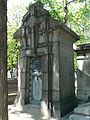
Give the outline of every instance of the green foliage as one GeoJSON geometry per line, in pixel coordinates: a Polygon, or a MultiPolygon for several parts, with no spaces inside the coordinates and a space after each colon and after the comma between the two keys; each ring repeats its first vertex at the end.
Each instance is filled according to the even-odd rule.
{"type": "Polygon", "coordinates": [[[87,1],[85,0],[77,0],[78,2],[82,2],[82,3],[87,1]]]}
{"type": "Polygon", "coordinates": [[[59,21],[64,22],[65,12],[65,7],[64,9],[65,3],[65,2],[70,4],[67,5],[67,22],[66,24],[79,35],[80,35],[80,40],[75,44],[81,44],[90,43],[90,34],[89,36],[90,30],[90,23],[89,25],[90,17],[90,0],[65,0],[67,1],[63,0],[48,0],[50,1],[46,0],[35,0],[36,2],[40,2],[44,4],[47,10],[47,8],[48,8],[52,16],[56,19],[61,20],[59,21]]]}
{"type": "MultiPolygon", "coordinates": [[[[66,24],[79,35],[80,35],[80,40],[75,44],[79,44],[90,43],[90,21],[90,0],[59,0],[36,0],[34,1],[39,2],[43,4],[46,9],[48,9],[52,17],[53,17],[63,23],[64,21],[66,11],[65,10],[65,4],[68,3],[67,6],[67,22],[66,24]]],[[[12,9],[14,10],[9,11],[8,14],[10,16],[8,20],[8,68],[12,68],[16,66],[15,65],[17,61],[17,55],[19,54],[19,50],[18,50],[20,45],[19,44],[16,40],[13,39],[13,35],[18,27],[19,27],[21,23],[22,17],[25,13],[26,12],[26,8],[22,6],[18,6],[14,8],[12,9]]]]}
{"type": "Polygon", "coordinates": [[[8,37],[7,45],[8,51],[7,50],[8,59],[7,60],[8,64],[7,68],[8,67],[7,69],[14,69],[12,68],[16,67],[17,62],[19,54],[19,50],[20,44],[14,39],[13,38],[13,34],[14,34],[16,30],[15,26],[9,26],[8,24],[8,29],[7,33],[8,37]]]}
{"type": "Polygon", "coordinates": [[[70,11],[69,14],[70,19],[69,19],[67,24],[78,34],[80,35],[80,41],[79,41],[75,44],[81,44],[90,43],[90,35],[89,37],[90,29],[89,21],[90,19],[90,6],[89,8],[90,5],[85,6],[87,5],[83,3],[79,4],[81,3],[78,3],[78,7],[80,8],[76,9],[73,9],[73,11],[70,11]]]}
{"type": "MultiPolygon", "coordinates": [[[[83,44],[90,43],[90,34],[89,36],[90,32],[90,0],[70,0],[72,1],[68,0],[48,0],[50,1],[46,0],[35,0],[40,2],[43,3],[46,7],[47,8],[48,8],[52,16],[56,19],[61,20],[59,21],[64,22],[64,18],[66,13],[67,15],[67,24],[66,22],[67,26],[68,26],[80,36],[80,40],[75,43],[76,45],[81,44],[83,44]],[[67,11],[65,11],[65,5],[66,3],[70,3],[67,6],[67,11]],[[55,2],[58,1],[60,2],[55,2]]],[[[74,65],[75,69],[77,68],[76,59],[76,53],[74,53],[74,65]]]]}
{"type": "Polygon", "coordinates": [[[25,13],[27,12],[26,5],[22,4],[20,5],[16,5],[10,8],[8,8],[7,13],[8,18],[7,25],[7,35],[8,39],[7,44],[8,51],[7,52],[7,58],[8,56],[7,60],[8,64],[8,68],[6,68],[11,70],[15,67],[17,67],[16,64],[17,66],[18,56],[19,58],[19,53],[20,43],[13,38],[13,35],[19,27],[20,27],[22,23],[22,19],[25,13]]]}
{"type": "Polygon", "coordinates": [[[8,59],[7,57],[8,66],[7,64],[7,69],[11,70],[16,67],[19,55],[19,53],[20,43],[13,38],[13,34],[14,34],[21,24],[23,15],[25,14],[26,10],[27,9],[23,6],[16,6],[11,9],[9,9],[7,13],[8,13],[8,17],[7,28],[7,39],[8,37],[7,46],[8,50],[7,51],[7,55],[8,59]]]}
{"type": "Polygon", "coordinates": [[[63,21],[64,13],[64,1],[63,0],[59,3],[61,4],[58,4],[57,0],[34,0],[37,2],[41,3],[46,7],[44,8],[48,9],[52,17],[54,17],[54,18],[59,20],[62,21],[63,21]]]}

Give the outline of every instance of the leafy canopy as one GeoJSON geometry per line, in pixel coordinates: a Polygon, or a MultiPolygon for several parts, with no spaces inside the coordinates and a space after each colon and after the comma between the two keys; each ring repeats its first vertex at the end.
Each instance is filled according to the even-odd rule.
{"type": "MultiPolygon", "coordinates": [[[[90,34],[89,36],[90,30],[90,0],[34,0],[35,2],[39,2],[43,4],[46,9],[48,9],[52,17],[53,17],[61,22],[65,23],[65,18],[66,20],[66,25],[68,26],[78,34],[80,35],[80,40],[75,44],[79,44],[90,43],[90,34]]],[[[13,40],[13,35],[18,28],[21,24],[23,15],[26,13],[27,9],[23,6],[18,5],[13,8],[14,9],[8,10],[8,24],[7,22],[8,28],[8,69],[12,69],[17,64],[17,60],[19,53],[19,49],[20,45],[14,38],[13,40]]]]}
{"type": "Polygon", "coordinates": [[[59,20],[60,21],[64,23],[65,19],[65,14],[66,16],[66,17],[67,23],[66,21],[67,26],[68,26],[78,34],[80,35],[80,41],[79,41],[75,44],[81,44],[90,43],[90,35],[89,37],[90,29],[90,22],[89,24],[90,18],[90,0],[48,0],[50,1],[46,0],[36,0],[34,1],[39,2],[43,4],[45,5],[43,6],[47,7],[45,8],[49,10],[51,14],[54,18],[59,20]]]}
{"type": "Polygon", "coordinates": [[[20,6],[18,5],[12,8],[13,9],[8,9],[7,15],[8,15],[7,30],[7,39],[8,37],[7,46],[8,50],[7,51],[7,58],[8,56],[7,60],[8,64],[8,68],[6,69],[10,70],[14,70],[12,69],[15,68],[17,64],[19,53],[20,43],[13,38],[13,35],[20,26],[21,24],[23,15],[26,13],[26,9],[25,6],[20,6]]]}

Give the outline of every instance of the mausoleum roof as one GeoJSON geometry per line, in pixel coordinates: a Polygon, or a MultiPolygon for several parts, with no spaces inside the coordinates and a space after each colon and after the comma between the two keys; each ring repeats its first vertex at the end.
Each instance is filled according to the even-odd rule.
{"type": "Polygon", "coordinates": [[[33,19],[35,18],[35,22],[39,22],[39,23],[43,21],[44,20],[46,20],[46,17],[49,21],[50,27],[48,30],[43,29],[45,30],[40,31],[40,34],[42,32],[43,33],[47,31],[48,32],[53,31],[57,29],[61,29],[68,34],[74,38],[74,42],[78,40],[79,40],[79,36],[73,31],[63,23],[62,23],[59,21],[51,17],[49,13],[46,9],[44,9],[42,4],[37,3],[33,3],[35,4],[30,5],[29,10],[24,16],[22,22],[22,26],[15,32],[14,37],[16,39],[21,39],[22,37],[22,30],[24,26],[27,27],[25,26],[29,26],[30,22],[30,19],[32,22],[31,18],[32,16],[32,20],[33,19]]]}

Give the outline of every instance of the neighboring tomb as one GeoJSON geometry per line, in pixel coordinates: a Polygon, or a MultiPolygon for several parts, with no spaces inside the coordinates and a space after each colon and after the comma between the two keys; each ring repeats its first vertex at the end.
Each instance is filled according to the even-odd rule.
{"type": "Polygon", "coordinates": [[[77,107],[74,109],[74,112],[71,116],[70,114],[69,120],[90,120],[90,103],[84,103],[86,104],[82,104],[77,107]]]}
{"type": "Polygon", "coordinates": [[[75,51],[77,54],[77,98],[81,101],[79,102],[90,101],[90,44],[84,44],[82,45],[78,45],[76,50],[75,51]]]}
{"type": "Polygon", "coordinates": [[[69,28],[67,26],[52,18],[47,10],[43,9],[42,5],[38,3],[36,3],[31,5],[30,6],[29,10],[23,18],[23,23],[21,27],[17,31],[14,36],[17,39],[21,42],[20,58],[19,65],[18,89],[18,95],[17,97],[20,104],[22,105],[27,103],[41,105],[43,109],[42,105],[46,105],[51,114],[51,116],[55,116],[59,118],[65,114],[71,111],[76,105],[75,93],[74,78],[74,56],[73,43],[80,38],[77,34],[76,34],[69,28]]]}

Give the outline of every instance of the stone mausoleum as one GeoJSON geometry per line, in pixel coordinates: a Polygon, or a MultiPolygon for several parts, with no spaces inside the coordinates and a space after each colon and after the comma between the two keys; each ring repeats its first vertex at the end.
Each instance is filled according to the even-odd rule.
{"type": "Polygon", "coordinates": [[[36,3],[31,5],[30,4],[29,10],[25,15],[23,18],[22,22],[22,26],[17,30],[14,36],[15,38],[19,40],[21,44],[20,55],[19,66],[18,87],[18,101],[21,105],[26,104],[31,104],[38,105],[42,107],[45,105],[51,116],[56,116],[59,118],[64,115],[71,111],[76,105],[75,91],[74,82],[74,56],[73,43],[77,41],[79,38],[79,36],[69,28],[67,26],[56,20],[51,17],[48,11],[43,8],[42,4],[36,3]]]}
{"type": "Polygon", "coordinates": [[[90,44],[85,44],[81,45],[78,45],[76,50],[75,51],[77,54],[77,96],[78,100],[82,102],[86,101],[90,101],[90,66],[89,68],[90,64],[90,44]]]}
{"type": "Polygon", "coordinates": [[[78,102],[83,104],[77,105],[79,106],[74,109],[74,113],[71,115],[70,114],[69,120],[90,120],[90,43],[88,44],[86,44],[78,45],[75,51],[77,54],[77,99],[80,101],[78,102]]]}

